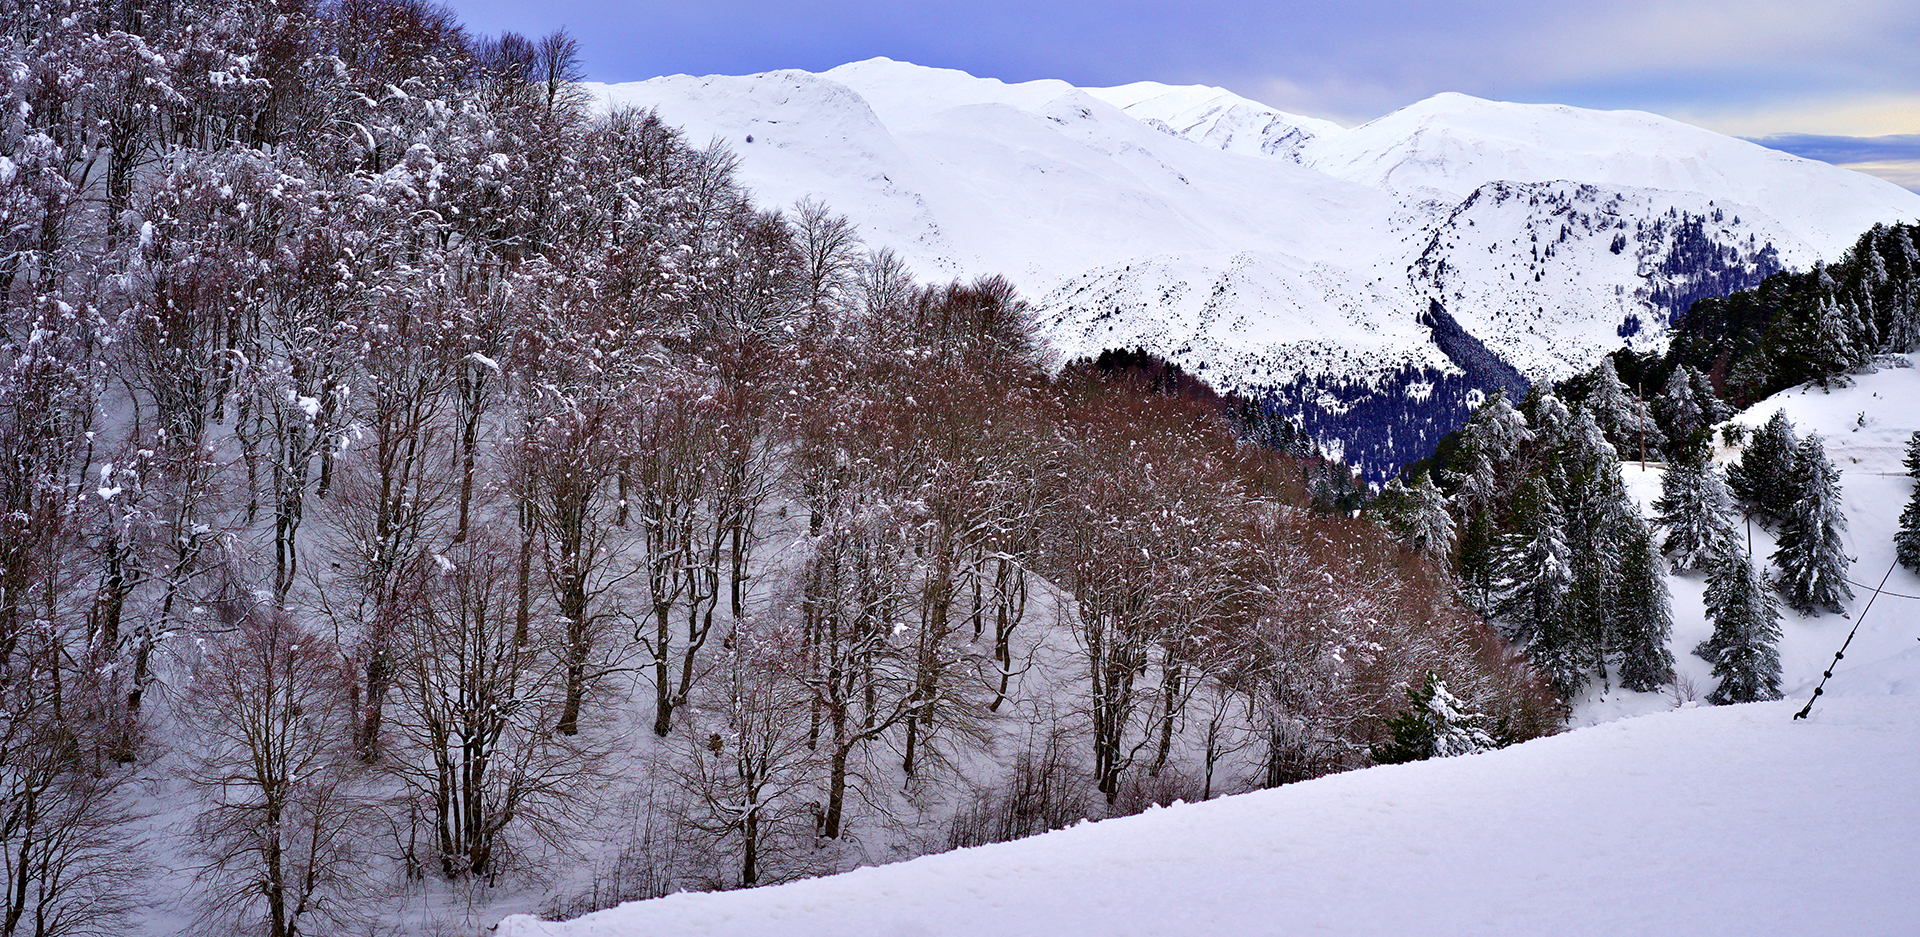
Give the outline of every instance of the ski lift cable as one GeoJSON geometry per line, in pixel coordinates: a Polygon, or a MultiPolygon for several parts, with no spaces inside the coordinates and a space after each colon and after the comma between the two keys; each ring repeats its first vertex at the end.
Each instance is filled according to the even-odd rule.
{"type": "MultiPolygon", "coordinates": [[[[1815,702],[1823,694],[1825,682],[1833,676],[1833,669],[1844,657],[1844,653],[1857,633],[1859,626],[1870,612],[1874,602],[1881,593],[1880,588],[1876,588],[1849,633],[1842,646],[1836,653],[1833,661],[1823,673],[1822,678],[1804,707],[1793,716],[1794,720],[1804,719],[1808,716],[1815,702]]],[[[1883,577],[1879,586],[1883,587],[1897,563],[1891,563],[1883,577]]]]}
{"type": "MultiPolygon", "coordinates": [[[[1920,596],[1910,595],[1884,590],[1874,590],[1879,594],[1885,595],[1889,597],[1914,600],[1920,600],[1920,596]]],[[[1869,589],[1872,588],[1866,584],[1849,579],[1845,579],[1849,584],[1857,587],[1869,589]]]]}

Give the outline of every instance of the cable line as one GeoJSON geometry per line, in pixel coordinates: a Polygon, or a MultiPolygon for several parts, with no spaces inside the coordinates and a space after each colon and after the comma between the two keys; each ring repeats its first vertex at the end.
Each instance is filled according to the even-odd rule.
{"type": "MultiPolygon", "coordinates": [[[[1862,612],[1860,618],[1855,620],[1854,624],[1842,646],[1835,654],[1834,660],[1824,672],[1822,679],[1803,709],[1794,715],[1793,720],[1803,719],[1808,716],[1815,702],[1824,692],[1824,685],[1833,674],[1833,669],[1844,657],[1844,653],[1881,592],[1877,587],[1862,612]]],[[[1880,584],[1882,588],[1897,562],[1891,563],[1880,584]]]]}
{"type": "MultiPolygon", "coordinates": [[[[1914,600],[1920,600],[1920,596],[1909,595],[1888,591],[1876,590],[1883,594],[1891,597],[1914,600]]],[[[1863,588],[1872,588],[1863,583],[1849,579],[1845,579],[1849,584],[1863,588]]]]}

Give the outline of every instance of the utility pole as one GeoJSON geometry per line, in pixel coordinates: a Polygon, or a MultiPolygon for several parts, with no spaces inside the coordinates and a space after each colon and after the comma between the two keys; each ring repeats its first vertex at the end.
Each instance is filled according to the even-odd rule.
{"type": "Polygon", "coordinates": [[[1645,425],[1647,408],[1644,399],[1643,378],[1636,381],[1636,397],[1641,413],[1636,413],[1636,420],[1638,428],[1640,455],[1640,469],[1644,473],[1646,468],[1645,425]]]}

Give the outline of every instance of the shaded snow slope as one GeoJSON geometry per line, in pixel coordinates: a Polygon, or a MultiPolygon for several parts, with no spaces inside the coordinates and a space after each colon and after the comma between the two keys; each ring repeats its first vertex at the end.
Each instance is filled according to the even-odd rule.
{"type": "MultiPolygon", "coordinates": [[[[641,935],[975,935],[983,928],[1004,935],[1502,934],[1904,934],[1920,916],[1920,893],[1910,888],[1911,845],[1920,835],[1920,811],[1911,800],[1911,779],[1920,767],[1920,696],[1828,700],[1809,722],[1793,722],[1791,703],[1685,710],[1622,721],[1481,755],[1370,769],[995,845],[767,889],[719,894],[686,894],[609,909],[562,925],[509,917],[497,930],[501,937],[637,937],[641,935]]],[[[1903,674],[1920,673],[1918,653],[1904,663],[1903,674]]]]}
{"type": "Polygon", "coordinates": [[[1660,340],[1676,294],[1686,293],[1705,244],[1735,271],[1708,284],[1716,294],[1763,276],[1761,254],[1790,267],[1830,258],[1873,222],[1920,218],[1920,195],[1867,176],[1790,156],[1649,114],[1493,102],[1444,93],[1353,129],[1277,111],[1220,89],[1147,83],[1083,90],[1056,80],[1010,83],[878,58],[817,74],[789,70],[744,77],[670,77],[592,89],[604,103],[654,107],[697,142],[717,138],[741,154],[741,178],[770,205],[815,195],[853,218],[871,244],[895,247],[928,280],[1002,272],[1037,302],[1057,342],[1071,354],[1136,344],[1171,357],[1223,387],[1250,390],[1296,374],[1376,379],[1410,365],[1450,368],[1415,319],[1436,298],[1490,348],[1533,376],[1561,376],[1629,333],[1643,346],[1660,340]],[[1579,233],[1587,243],[1557,251],[1558,267],[1536,256],[1570,210],[1606,221],[1579,233]],[[1552,187],[1555,198],[1491,198],[1488,185],[1552,187]],[[1692,218],[1699,243],[1675,256],[1674,229],[1692,218]],[[1463,285],[1484,275],[1502,281],[1476,290],[1463,285]]]}

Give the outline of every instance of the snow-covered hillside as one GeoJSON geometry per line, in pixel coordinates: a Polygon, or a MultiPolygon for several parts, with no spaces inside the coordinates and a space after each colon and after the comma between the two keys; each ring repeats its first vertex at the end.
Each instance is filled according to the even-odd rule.
{"type": "MultiPolygon", "coordinates": [[[[1045,303],[1060,344],[1072,354],[1135,340],[1194,364],[1208,359],[1222,383],[1261,383],[1265,369],[1348,369],[1316,358],[1311,349],[1343,347],[1373,361],[1433,360],[1434,352],[1414,320],[1428,295],[1443,299],[1464,324],[1525,312],[1540,333],[1597,323],[1609,338],[1628,313],[1640,315],[1648,339],[1658,336],[1666,315],[1646,294],[1667,233],[1637,242],[1636,233],[1672,213],[1723,214],[1706,236],[1734,248],[1774,246],[1780,263],[1802,265],[1835,256],[1871,223],[1920,217],[1920,196],[1887,183],[1648,114],[1500,103],[1445,93],[1353,129],[1277,111],[1220,89],[1140,83],[1107,89],[1078,89],[1058,80],[1010,84],[877,58],[816,74],[789,70],[745,77],[671,77],[592,89],[605,103],[655,107],[697,141],[720,139],[740,152],[744,180],[775,205],[813,194],[851,216],[873,244],[896,246],[929,278],[1000,271],[1045,303]],[[1581,209],[1600,216],[1636,249],[1571,281],[1537,262],[1540,228],[1581,209]],[[1544,273],[1473,295],[1443,289],[1435,240],[1463,226],[1493,265],[1544,273]],[[1553,183],[1593,204],[1582,209],[1560,198],[1511,200],[1515,186],[1482,192],[1499,183],[1553,183]]],[[[1479,337],[1531,374],[1559,374],[1591,357],[1595,341],[1549,347],[1494,329],[1479,337]]]]}
{"type": "Polygon", "coordinates": [[[1420,319],[1434,299],[1488,349],[1532,377],[1560,377],[1629,339],[1644,348],[1660,341],[1670,316],[1695,298],[1749,286],[1776,269],[1833,259],[1873,222],[1920,219],[1920,196],[1883,181],[1647,114],[1510,104],[1445,93],[1352,129],[1287,114],[1216,88],[1143,83],[1083,90],[1056,80],[1012,84],[877,58],[818,73],[782,71],[744,77],[676,76],[590,89],[603,104],[654,108],[698,143],[718,139],[741,155],[741,178],[769,205],[815,196],[853,219],[871,245],[893,247],[930,281],[1000,272],[1036,300],[1052,339],[1068,357],[1141,345],[1226,388],[1259,395],[1303,381],[1344,381],[1402,397],[1441,424],[1464,415],[1459,400],[1426,400],[1406,388],[1459,370],[1420,319]]]}
{"type": "MultiPolygon", "coordinates": [[[[903,935],[1232,935],[1326,933],[1349,935],[1722,934],[1905,934],[1920,917],[1920,893],[1911,888],[1912,846],[1920,832],[1911,781],[1920,764],[1920,650],[1901,659],[1902,695],[1827,698],[1808,722],[1791,720],[1798,701],[1676,711],[1616,722],[1481,755],[1378,768],[892,865],[755,891],[680,895],[618,907],[560,924],[508,917],[498,937],[709,937],[903,935]]],[[[1840,679],[1834,692],[1885,693],[1889,682],[1840,679]]]]}
{"type": "MultiPolygon", "coordinates": [[[[677,896],[619,907],[561,924],[509,917],[501,937],[612,937],[659,933],[694,935],[971,935],[984,926],[1003,934],[1241,934],[1327,932],[1345,934],[1906,934],[1920,917],[1920,895],[1908,882],[1920,816],[1911,794],[1920,751],[1920,576],[1896,567],[1868,614],[1872,589],[1858,586],[1845,615],[1782,616],[1785,701],[1719,708],[1682,697],[1713,687],[1707,665],[1689,651],[1708,634],[1698,575],[1671,577],[1681,689],[1659,694],[1595,691],[1576,706],[1573,731],[1487,754],[1365,770],[995,845],[758,891],[677,896]],[[1792,720],[1855,623],[1859,632],[1809,720],[1792,720]]],[[[1735,417],[1753,427],[1783,408],[1801,433],[1819,432],[1843,475],[1854,581],[1877,585],[1891,564],[1895,520],[1914,484],[1899,464],[1906,438],[1920,426],[1920,369],[1909,365],[1858,376],[1850,388],[1789,390],[1735,417]]],[[[1647,505],[1659,494],[1659,468],[1626,465],[1629,488],[1647,505]]],[[[1766,557],[1772,540],[1756,526],[1754,554],[1766,557]]]]}
{"type": "MultiPolygon", "coordinates": [[[[1895,565],[1892,539],[1914,484],[1901,462],[1909,436],[1920,426],[1920,357],[1919,353],[1894,360],[1905,364],[1852,377],[1852,386],[1827,390],[1809,386],[1789,390],[1757,404],[1735,417],[1733,421],[1756,429],[1778,411],[1784,411],[1800,435],[1821,434],[1828,456],[1839,471],[1849,528],[1841,535],[1851,566],[1854,597],[1845,603],[1845,614],[1800,615],[1785,607],[1781,609],[1783,688],[1804,699],[1857,623],[1858,629],[1837,671],[1855,673],[1850,679],[1887,682],[1890,692],[1920,692],[1920,660],[1908,660],[1920,650],[1920,597],[1920,574],[1895,565]],[[1884,595],[1873,601],[1874,588],[1885,577],[1884,595]]],[[[1683,681],[1702,697],[1714,686],[1708,663],[1690,653],[1713,629],[1703,612],[1704,573],[1669,576],[1675,619],[1672,647],[1683,681]]],[[[1672,701],[1655,695],[1626,693],[1604,694],[1595,689],[1576,709],[1574,724],[1591,724],[1669,707],[1672,701]]],[[[1628,462],[1622,466],[1628,488],[1649,516],[1661,490],[1661,467],[1628,462]]],[[[1751,555],[1764,566],[1776,547],[1772,533],[1757,523],[1737,531],[1752,538],[1751,555]]],[[[1717,456],[1723,464],[1738,457],[1738,449],[1722,448],[1717,456]]]]}

